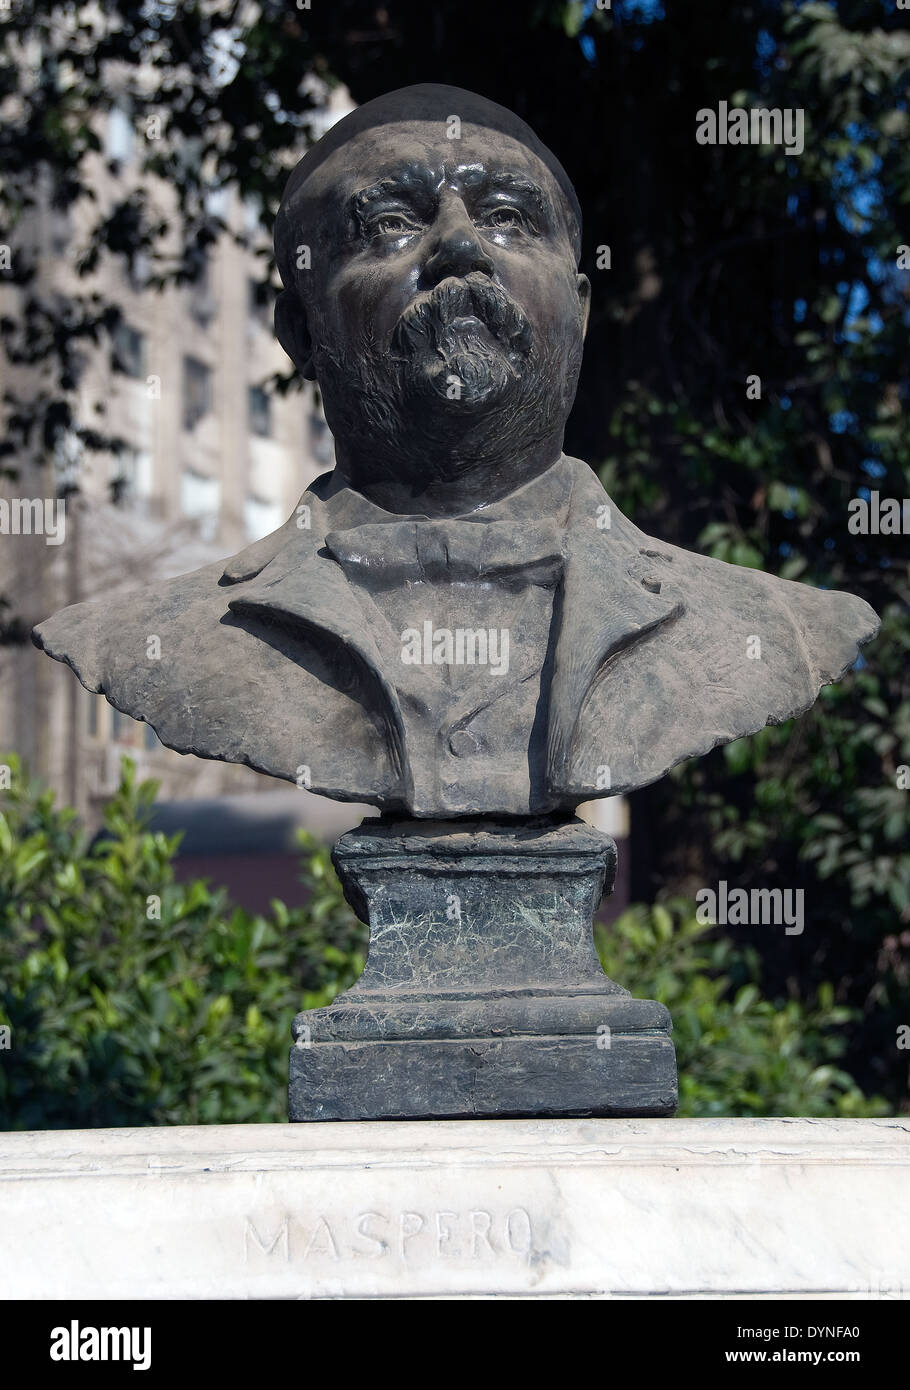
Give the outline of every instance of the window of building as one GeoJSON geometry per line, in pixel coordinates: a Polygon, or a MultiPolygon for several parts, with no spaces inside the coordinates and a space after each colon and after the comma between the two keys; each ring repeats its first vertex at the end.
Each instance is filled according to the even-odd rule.
{"type": "Polygon", "coordinates": [[[188,307],[194,318],[202,325],[208,324],[215,316],[217,308],[213,287],[211,257],[207,251],[194,248],[186,253],[185,259],[190,278],[188,288],[188,307]]]}
{"type": "Polygon", "coordinates": [[[116,710],[112,710],[111,717],[111,731],[112,739],[116,744],[133,749],[148,747],[147,734],[149,727],[142,722],[116,710]]]}
{"type": "Polygon", "coordinates": [[[198,422],[211,411],[212,405],[211,371],[209,367],[194,357],[185,356],[183,360],[183,422],[185,430],[193,430],[198,422]]]}
{"type": "Polygon", "coordinates": [[[243,209],[244,229],[248,236],[252,236],[261,230],[261,202],[256,195],[249,195],[244,201],[243,209]]]}
{"type": "Polygon", "coordinates": [[[334,451],[333,438],[324,417],[318,409],[314,409],[310,416],[311,441],[313,454],[319,463],[329,464],[332,460],[334,451]]]}
{"type": "Polygon", "coordinates": [[[262,388],[253,386],[249,388],[248,398],[249,414],[249,427],[252,434],[266,438],[271,437],[272,432],[271,411],[271,398],[262,388]]]}
{"type": "Polygon", "coordinates": [[[69,389],[77,388],[81,383],[89,363],[89,352],[75,349],[70,353],[70,367],[66,384],[69,389]]]}
{"type": "Polygon", "coordinates": [[[210,256],[206,250],[195,247],[187,249],[185,256],[185,262],[189,283],[195,291],[202,293],[208,293],[211,287],[210,276],[210,256]]]}
{"type": "Polygon", "coordinates": [[[153,470],[151,453],[126,447],[112,460],[110,472],[109,486],[112,500],[115,504],[125,503],[141,509],[152,494],[153,470]]]}
{"type": "Polygon", "coordinates": [[[115,329],[112,336],[112,363],[115,370],[135,379],[143,379],[145,375],[145,336],[122,319],[115,329]]]}
{"type": "Polygon", "coordinates": [[[199,520],[200,535],[205,539],[213,539],[216,533],[221,501],[221,485],[219,479],[205,476],[190,469],[184,469],[181,476],[181,512],[186,518],[199,520]]]}
{"type": "Polygon", "coordinates": [[[230,190],[225,187],[209,187],[204,194],[204,205],[206,214],[212,219],[226,220],[229,209],[229,198],[230,190]]]}
{"type": "Polygon", "coordinates": [[[106,135],[106,152],[108,159],[119,164],[128,163],[132,157],[134,142],[134,129],[130,115],[124,105],[116,104],[109,110],[106,135]]]}
{"type": "Polygon", "coordinates": [[[72,220],[70,212],[55,208],[53,222],[49,230],[50,244],[50,250],[53,257],[60,258],[71,255],[73,241],[73,233],[72,220]]]}
{"type": "Polygon", "coordinates": [[[70,488],[78,487],[83,457],[83,445],[74,429],[60,427],[57,431],[54,443],[54,471],[58,495],[64,495],[70,488]]]}
{"type": "Polygon", "coordinates": [[[151,274],[151,265],[148,253],[143,250],[139,250],[134,253],[128,269],[128,277],[131,288],[136,292],[140,292],[147,287],[151,274]]]}
{"type": "Polygon", "coordinates": [[[285,518],[282,506],[277,502],[271,502],[255,496],[248,496],[244,503],[244,522],[247,539],[251,542],[258,540],[278,529],[283,523],[285,518]]]}
{"type": "Polygon", "coordinates": [[[248,309],[251,320],[258,325],[268,328],[272,319],[274,300],[274,292],[271,286],[251,277],[248,280],[248,309]]]}

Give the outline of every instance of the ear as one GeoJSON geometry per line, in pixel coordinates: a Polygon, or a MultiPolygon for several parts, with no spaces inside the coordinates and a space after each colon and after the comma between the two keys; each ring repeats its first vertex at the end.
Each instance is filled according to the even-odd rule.
{"type": "Polygon", "coordinates": [[[274,316],[276,336],[279,342],[304,378],[308,380],[316,380],[312,356],[312,343],[306,319],[305,307],[297,293],[286,289],[276,297],[274,316]]]}
{"type": "Polygon", "coordinates": [[[591,284],[587,276],[579,273],[576,278],[576,283],[582,315],[582,338],[586,335],[590,310],[591,296],[591,284]]]}

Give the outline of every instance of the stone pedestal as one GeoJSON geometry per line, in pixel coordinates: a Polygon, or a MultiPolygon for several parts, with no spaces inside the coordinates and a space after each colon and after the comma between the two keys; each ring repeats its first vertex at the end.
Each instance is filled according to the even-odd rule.
{"type": "Polygon", "coordinates": [[[669,1116],[676,1110],[676,1068],[669,1013],[656,1001],[638,1000],[604,975],[593,944],[592,918],[604,891],[611,891],[617,861],[614,841],[578,821],[406,823],[369,823],[339,839],[332,856],[349,904],[370,926],[369,962],[359,982],[327,1008],[302,1013],[294,1020],[289,1092],[291,1121],[423,1118],[618,1116],[669,1116]]]}
{"type": "MultiPolygon", "coordinates": [[[[910,1118],[898,1119],[509,1120],[309,1125],[236,1125],[0,1134],[0,1297],[32,1300],[402,1298],[568,1298],[772,1300],[766,1323],[759,1311],[741,1318],[745,1324],[783,1328],[792,1318],[777,1307],[780,1299],[893,1299],[910,1297],[910,1118]]],[[[812,1322],[845,1324],[852,1320],[833,1312],[812,1322]]],[[[66,1323],[77,1311],[49,1312],[54,1322],[66,1323]]]]}

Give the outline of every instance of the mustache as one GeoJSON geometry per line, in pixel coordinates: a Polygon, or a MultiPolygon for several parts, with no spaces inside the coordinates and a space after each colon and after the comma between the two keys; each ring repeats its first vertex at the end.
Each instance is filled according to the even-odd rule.
{"type": "Polygon", "coordinates": [[[393,332],[391,346],[393,353],[410,356],[421,347],[437,348],[445,330],[456,318],[475,316],[509,352],[527,353],[531,344],[531,325],[521,308],[502,288],[480,272],[474,271],[463,278],[449,277],[429,291],[419,294],[403,312],[393,332]]]}

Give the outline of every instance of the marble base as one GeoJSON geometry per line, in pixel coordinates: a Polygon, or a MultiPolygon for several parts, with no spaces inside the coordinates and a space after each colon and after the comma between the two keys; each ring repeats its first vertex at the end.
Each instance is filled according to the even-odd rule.
{"type": "Polygon", "coordinates": [[[0,1134],[0,1297],[35,1299],[209,1299],[351,1297],[881,1298],[910,1296],[910,1120],[611,1120],[607,1119],[235,1126],[0,1134]]]}
{"type": "Polygon", "coordinates": [[[289,1113],[291,1121],[539,1116],[668,1116],[677,1104],[676,1062],[668,1011],[656,1001],[636,999],[603,973],[593,944],[592,917],[604,893],[612,891],[617,851],[611,838],[577,820],[510,824],[475,822],[370,822],[340,838],[332,854],[347,900],[371,930],[367,967],[357,983],[328,1007],[299,1014],[294,1022],[289,1071],[289,1113]]]}

